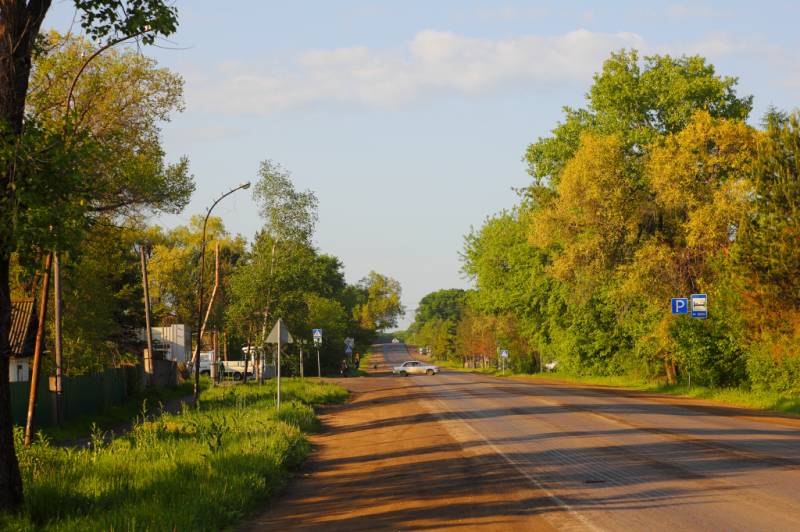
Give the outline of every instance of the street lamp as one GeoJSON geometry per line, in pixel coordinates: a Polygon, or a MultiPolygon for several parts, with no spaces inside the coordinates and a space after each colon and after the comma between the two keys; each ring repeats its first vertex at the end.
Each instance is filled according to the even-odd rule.
{"type": "Polygon", "coordinates": [[[203,287],[205,264],[204,260],[205,252],[207,223],[213,209],[222,199],[239,190],[248,189],[252,183],[248,181],[240,184],[222,195],[208,208],[204,219],[201,244],[200,261],[200,269],[198,287],[198,324],[197,329],[198,333],[197,342],[193,358],[194,374],[194,388],[193,393],[196,405],[199,395],[199,390],[200,362],[199,360],[202,337],[203,317],[203,287]]]}

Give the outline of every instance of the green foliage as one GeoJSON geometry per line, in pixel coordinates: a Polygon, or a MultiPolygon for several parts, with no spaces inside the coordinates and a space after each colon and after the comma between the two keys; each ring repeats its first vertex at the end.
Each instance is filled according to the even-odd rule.
{"type": "Polygon", "coordinates": [[[736,78],[720,76],[703,58],[656,56],[640,59],[635,50],[611,54],[588,92],[586,109],[565,108],[565,119],[550,136],[533,143],[525,154],[534,180],[519,205],[488,220],[464,239],[463,268],[475,284],[456,323],[431,320],[416,329],[418,339],[447,346],[445,330],[456,332],[447,356],[457,359],[478,355],[496,361],[496,349],[509,347],[511,367],[517,371],[537,371],[543,362],[557,361],[559,370],[570,375],[649,379],[713,387],[745,387],[789,393],[796,389],[800,308],[797,202],[800,195],[800,129],[797,117],[772,109],[765,119],[766,133],[745,124],[753,99],[736,95],[736,78]],[[669,298],[707,292],[712,304],[708,321],[670,315],[669,298]]]}
{"type": "Polygon", "coordinates": [[[82,29],[96,40],[115,40],[139,36],[144,44],[152,44],[158,36],[169,36],[177,30],[177,8],[162,0],[73,0],[76,8],[80,12],[82,29]]]}
{"type": "Polygon", "coordinates": [[[284,401],[279,412],[274,407],[275,384],[211,388],[202,392],[199,410],[189,409],[178,415],[166,415],[154,421],[140,421],[129,434],[105,444],[100,431],[95,432],[94,445],[87,449],[56,448],[41,438],[25,450],[18,444],[20,465],[26,489],[25,503],[19,515],[4,515],[0,521],[1,528],[20,530],[108,530],[112,529],[189,530],[218,530],[237,521],[281,488],[310,449],[305,434],[318,426],[312,405],[343,401],[348,393],[342,388],[331,384],[286,379],[283,384],[284,401]]]}
{"type": "Polygon", "coordinates": [[[465,303],[466,292],[461,289],[443,289],[428,294],[421,299],[416,310],[414,325],[410,326],[412,330],[418,330],[426,323],[432,320],[449,320],[454,322],[459,320],[465,303]]]}
{"type": "Polygon", "coordinates": [[[636,50],[622,51],[613,54],[604,64],[601,72],[595,75],[593,84],[586,96],[587,109],[564,108],[566,119],[553,130],[551,137],[541,138],[529,146],[525,156],[536,185],[547,179],[551,185],[558,182],[562,170],[578,149],[582,133],[589,131],[599,134],[618,136],[627,153],[637,157],[646,153],[646,145],[654,142],[661,135],[682,130],[697,110],[704,110],[716,117],[738,120],[746,119],[752,107],[752,96],[740,97],[735,92],[736,78],[716,76],[714,67],[698,56],[674,58],[670,56],[649,56],[641,60],[636,50]]]}
{"type": "Polygon", "coordinates": [[[404,311],[401,301],[401,287],[398,281],[373,271],[360,281],[358,286],[363,292],[365,297],[355,308],[353,312],[354,317],[363,329],[384,330],[389,328],[396,327],[398,318],[403,315],[404,311]]]}

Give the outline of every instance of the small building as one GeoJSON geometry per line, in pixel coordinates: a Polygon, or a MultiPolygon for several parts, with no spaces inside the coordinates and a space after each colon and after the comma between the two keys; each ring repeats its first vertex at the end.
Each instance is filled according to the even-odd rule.
{"type": "Polygon", "coordinates": [[[9,382],[25,382],[30,380],[31,366],[30,362],[34,353],[36,336],[37,322],[34,311],[36,303],[32,297],[12,301],[11,322],[11,327],[9,335],[10,350],[9,369],[9,382]]]}
{"type": "MultiPolygon", "coordinates": [[[[192,356],[191,339],[191,329],[189,325],[183,324],[171,324],[171,325],[159,327],[151,327],[153,343],[154,358],[173,361],[177,363],[186,363],[191,360],[192,356]]],[[[145,328],[139,330],[139,339],[146,342],[145,328]]]]}

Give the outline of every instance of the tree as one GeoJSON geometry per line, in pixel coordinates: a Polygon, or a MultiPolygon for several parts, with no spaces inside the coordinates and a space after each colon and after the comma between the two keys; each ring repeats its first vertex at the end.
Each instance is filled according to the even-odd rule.
{"type": "Polygon", "coordinates": [[[465,302],[466,292],[462,289],[443,289],[425,295],[419,302],[415,316],[415,321],[412,325],[412,330],[419,330],[426,323],[434,319],[445,320],[450,320],[455,323],[459,320],[465,302]]]}
{"type": "MultiPolygon", "coordinates": [[[[202,235],[203,218],[195,214],[187,226],[179,226],[167,232],[151,236],[151,257],[149,263],[149,272],[154,320],[162,319],[173,315],[181,323],[197,323],[197,303],[198,264],[202,235]]],[[[208,221],[206,238],[208,242],[219,241],[223,288],[220,294],[225,294],[229,282],[227,274],[231,273],[245,253],[245,240],[240,236],[230,235],[225,228],[221,218],[211,216],[208,221]]],[[[215,258],[213,253],[206,253],[206,271],[213,271],[215,258]]],[[[204,281],[206,293],[210,292],[214,282],[213,276],[208,276],[204,281]]],[[[212,313],[216,323],[220,323],[219,313],[212,313]]]]}
{"type": "Polygon", "coordinates": [[[528,147],[525,157],[537,185],[545,181],[556,184],[563,168],[579,148],[582,133],[589,131],[603,135],[616,135],[628,154],[640,156],[645,154],[647,146],[662,135],[679,131],[690,121],[695,111],[705,109],[711,116],[739,120],[746,119],[752,107],[752,96],[739,97],[735,90],[737,78],[716,76],[715,68],[699,56],[679,57],[653,55],[640,60],[638,52],[621,50],[605,61],[601,72],[594,76],[594,83],[586,95],[587,109],[564,108],[566,118],[554,128],[550,137],[540,138],[528,147]]]}
{"type": "MultiPolygon", "coordinates": [[[[8,341],[11,313],[9,278],[10,256],[22,240],[16,230],[15,211],[25,208],[24,201],[31,198],[21,194],[20,182],[45,181],[57,189],[60,184],[58,174],[50,175],[39,172],[31,173],[26,165],[16,165],[19,152],[12,149],[30,141],[29,132],[25,133],[25,110],[33,53],[41,24],[51,4],[50,0],[35,0],[21,1],[3,0],[0,4],[0,142],[3,156],[0,171],[0,209],[4,215],[0,221],[3,230],[0,234],[0,510],[16,509],[22,502],[22,485],[13,442],[9,400],[8,367],[9,345],[8,341]]],[[[144,43],[152,43],[158,35],[168,35],[175,31],[177,23],[177,11],[163,0],[74,0],[81,15],[83,28],[98,41],[105,41],[101,49],[134,37],[140,37],[144,43]]],[[[76,196],[67,186],[65,197],[76,196]]]]}
{"type": "Polygon", "coordinates": [[[353,316],[364,329],[383,330],[396,326],[398,318],[403,315],[404,310],[400,300],[401,296],[401,287],[399,282],[391,278],[373,271],[359,282],[359,286],[364,292],[367,299],[355,307],[353,316]]]}

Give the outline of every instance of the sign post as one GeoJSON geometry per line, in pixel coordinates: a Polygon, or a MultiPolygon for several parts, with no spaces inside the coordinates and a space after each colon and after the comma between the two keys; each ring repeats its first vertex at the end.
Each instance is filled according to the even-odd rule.
{"type": "Polygon", "coordinates": [[[279,410],[281,401],[281,345],[293,343],[293,340],[282,319],[279,318],[272,330],[266,341],[269,344],[277,344],[276,368],[277,390],[276,408],[279,410]]]}
{"type": "Polygon", "coordinates": [[[316,348],[318,367],[318,377],[321,378],[320,350],[320,346],[322,342],[322,329],[313,329],[312,331],[313,341],[316,348]]]}
{"type": "Polygon", "coordinates": [[[504,375],[506,363],[506,361],[509,355],[508,350],[503,349],[500,353],[501,358],[502,362],[502,374],[504,375]]]}

